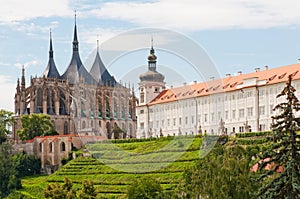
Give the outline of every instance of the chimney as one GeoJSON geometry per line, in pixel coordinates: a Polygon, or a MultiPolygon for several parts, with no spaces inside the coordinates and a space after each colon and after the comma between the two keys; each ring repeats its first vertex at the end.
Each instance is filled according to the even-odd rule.
{"type": "Polygon", "coordinates": [[[260,68],[255,68],[255,72],[259,72],[260,70],[260,68]]]}
{"type": "Polygon", "coordinates": [[[185,82],[182,84],[185,86],[188,84],[185,82]]]}
{"type": "Polygon", "coordinates": [[[237,72],[239,76],[240,75],[242,74],[242,71],[239,71],[237,72]]]}
{"type": "Polygon", "coordinates": [[[227,72],[226,77],[230,77],[231,75],[232,74],[228,73],[227,72]]]}
{"type": "Polygon", "coordinates": [[[213,75],[211,78],[210,76],[210,80],[214,80],[215,79],[213,75]]]}
{"type": "Polygon", "coordinates": [[[194,84],[197,84],[197,81],[195,79],[194,84]]]}
{"type": "Polygon", "coordinates": [[[298,60],[298,63],[300,63],[300,57],[298,60]]]}
{"type": "Polygon", "coordinates": [[[170,88],[173,89],[173,85],[171,85],[170,88]]]}
{"type": "Polygon", "coordinates": [[[264,65],[265,70],[268,70],[269,68],[267,64],[265,67],[264,65]]]}

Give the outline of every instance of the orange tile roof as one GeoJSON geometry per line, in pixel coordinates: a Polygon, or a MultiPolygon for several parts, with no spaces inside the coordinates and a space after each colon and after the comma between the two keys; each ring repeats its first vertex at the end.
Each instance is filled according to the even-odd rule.
{"type": "Polygon", "coordinates": [[[253,78],[257,78],[256,81],[264,81],[264,85],[256,85],[259,86],[275,84],[288,81],[288,75],[292,75],[293,79],[300,79],[300,63],[292,64],[293,65],[284,66],[272,69],[262,70],[256,72],[245,74],[241,74],[234,76],[228,76],[224,78],[215,80],[211,80],[207,82],[196,83],[174,88],[163,90],[157,97],[151,101],[148,105],[152,105],[157,104],[170,102],[189,98],[209,95],[216,93],[227,92],[242,89],[238,87],[243,84],[245,80],[253,78]]]}

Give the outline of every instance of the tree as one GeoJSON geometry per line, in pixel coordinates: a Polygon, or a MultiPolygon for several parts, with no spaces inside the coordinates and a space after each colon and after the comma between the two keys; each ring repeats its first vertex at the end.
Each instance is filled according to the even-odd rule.
{"type": "Polygon", "coordinates": [[[44,135],[42,136],[51,135],[55,135],[59,134],[55,131],[54,126],[50,119],[50,117],[49,115],[41,114],[31,114],[29,115],[24,115],[21,117],[22,129],[18,131],[18,134],[21,140],[29,140],[35,138],[33,137],[44,135]]]}
{"type": "Polygon", "coordinates": [[[158,182],[150,178],[142,178],[136,180],[128,187],[127,192],[128,199],[141,199],[139,198],[148,199],[153,199],[158,198],[162,191],[162,188],[158,182]]]}
{"type": "Polygon", "coordinates": [[[63,185],[57,184],[59,183],[54,183],[48,184],[45,190],[44,189],[44,194],[45,198],[58,199],[76,199],[76,192],[73,188],[72,185],[73,187],[72,181],[66,177],[65,176],[63,185]]]}
{"type": "Polygon", "coordinates": [[[4,110],[0,110],[0,144],[6,141],[7,139],[7,135],[11,133],[11,132],[8,127],[13,125],[15,122],[15,121],[13,117],[13,112],[8,111],[4,110]]]}
{"type": "Polygon", "coordinates": [[[24,153],[19,153],[15,155],[14,154],[13,159],[17,173],[17,177],[22,178],[20,177],[28,176],[41,173],[40,172],[41,166],[40,160],[36,157],[33,155],[28,155],[24,153]]]}
{"type": "Polygon", "coordinates": [[[12,150],[11,146],[7,143],[4,143],[0,144],[0,198],[2,198],[8,195],[13,190],[21,188],[21,183],[20,179],[17,178],[17,172],[16,172],[14,163],[13,163],[11,150],[12,150]]]}
{"type": "Polygon", "coordinates": [[[300,136],[297,132],[300,128],[300,118],[295,116],[295,113],[300,110],[300,105],[298,100],[294,93],[296,91],[292,84],[292,76],[290,75],[285,87],[280,94],[277,95],[277,98],[282,97],[286,97],[286,101],[275,106],[274,110],[280,111],[280,114],[272,117],[274,121],[272,128],[273,133],[271,141],[272,143],[269,148],[265,150],[260,159],[259,169],[264,172],[263,173],[258,180],[261,180],[267,179],[265,185],[259,190],[258,194],[259,198],[284,198],[295,199],[300,197],[300,175],[299,171],[300,159],[300,136]],[[267,165],[269,165],[269,170],[265,169],[267,165]],[[278,173],[280,167],[281,172],[278,173]]]}
{"type": "Polygon", "coordinates": [[[184,174],[184,183],[179,187],[178,194],[179,198],[208,198],[221,199],[225,198],[229,199],[238,198],[248,198],[246,199],[254,198],[254,193],[258,185],[252,182],[252,177],[256,174],[250,171],[250,161],[251,159],[248,153],[244,148],[239,146],[229,147],[218,144],[205,158],[199,160],[194,167],[187,170],[184,174]]]}
{"type": "Polygon", "coordinates": [[[97,195],[97,194],[96,190],[92,181],[87,180],[83,180],[82,185],[82,189],[79,193],[77,197],[76,192],[76,191],[73,187],[72,181],[66,177],[65,176],[64,182],[61,186],[59,183],[56,183],[48,184],[45,190],[44,189],[44,194],[45,198],[58,199],[77,199],[75,198],[84,199],[95,199],[97,195]]]}
{"type": "Polygon", "coordinates": [[[83,186],[81,192],[79,194],[79,198],[82,199],[95,199],[97,195],[96,190],[92,181],[84,180],[83,179],[82,186],[83,186]]]}

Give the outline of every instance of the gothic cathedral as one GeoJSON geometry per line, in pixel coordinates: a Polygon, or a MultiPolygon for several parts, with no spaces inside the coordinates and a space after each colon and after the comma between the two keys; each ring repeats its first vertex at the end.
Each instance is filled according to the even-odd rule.
{"type": "Polygon", "coordinates": [[[20,119],[22,115],[26,114],[39,113],[48,114],[51,118],[56,130],[60,134],[99,135],[106,137],[107,139],[116,138],[114,134],[113,130],[117,125],[122,131],[121,135],[118,132],[118,138],[127,138],[136,137],[136,99],[133,88],[128,88],[117,82],[113,76],[108,72],[101,59],[98,50],[93,64],[89,73],[82,63],[79,53],[79,43],[77,37],[76,19],[75,21],[72,58],[69,65],[63,75],[59,74],[54,61],[52,39],[50,32],[50,42],[49,59],[48,64],[44,72],[41,76],[30,79],[30,85],[26,87],[25,82],[25,70],[23,66],[22,71],[21,83],[18,78],[15,97],[15,118],[17,122],[13,129],[14,140],[18,141],[17,131],[22,128],[20,119]]]}

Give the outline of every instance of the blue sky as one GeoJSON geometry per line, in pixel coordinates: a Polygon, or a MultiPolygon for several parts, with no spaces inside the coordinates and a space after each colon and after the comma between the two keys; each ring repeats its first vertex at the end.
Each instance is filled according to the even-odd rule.
{"type": "Polygon", "coordinates": [[[30,76],[41,76],[48,62],[49,39],[49,29],[52,29],[54,52],[54,58],[60,74],[64,73],[71,59],[74,22],[74,10],[77,9],[77,20],[80,54],[87,70],[95,52],[96,41],[99,40],[103,60],[108,66],[111,73],[119,80],[136,84],[139,74],[145,70],[151,35],[154,39],[154,45],[157,49],[156,53],[158,57],[159,69],[166,77],[167,85],[180,85],[184,82],[201,81],[201,75],[196,76],[189,62],[165,50],[175,37],[164,37],[157,32],[151,32],[151,28],[169,30],[194,42],[209,55],[221,77],[227,73],[236,74],[238,70],[246,73],[254,71],[254,68],[268,66],[272,68],[296,63],[300,55],[300,1],[294,0],[281,1],[277,0],[187,0],[129,1],[75,0],[25,0],[9,0],[1,3],[0,15],[0,108],[13,111],[14,96],[17,78],[20,77],[22,64],[26,69],[27,86],[30,76]],[[137,45],[126,44],[127,36],[122,42],[116,43],[119,34],[126,35],[127,31],[131,31],[137,29],[136,33],[144,33],[135,35],[128,40],[137,45]],[[115,60],[106,59],[105,53],[112,50],[124,53],[115,60]],[[113,49],[108,45],[114,43],[113,49]]]}

